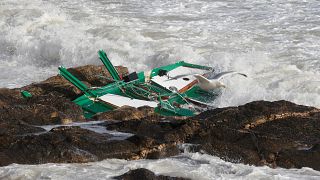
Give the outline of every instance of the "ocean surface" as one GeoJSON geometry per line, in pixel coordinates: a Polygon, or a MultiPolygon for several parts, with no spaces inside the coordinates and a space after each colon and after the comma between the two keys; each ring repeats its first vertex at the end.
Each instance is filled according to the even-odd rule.
{"type": "MultiPolygon", "coordinates": [[[[316,0],[123,0],[0,0],[0,87],[19,87],[45,79],[58,73],[57,66],[62,65],[69,67],[91,64],[100,64],[97,53],[98,49],[105,49],[114,65],[126,65],[130,71],[148,70],[154,67],[182,60],[189,62],[213,66],[217,72],[233,70],[247,74],[248,78],[237,76],[225,78],[224,82],[228,87],[213,104],[220,107],[239,105],[255,100],[277,100],[284,99],[300,104],[320,107],[320,1],[316,0]]],[[[12,165],[0,168],[0,179],[108,179],[132,169],[143,167],[164,175],[188,177],[195,179],[320,179],[320,173],[309,168],[287,170],[279,168],[256,167],[225,162],[216,157],[204,154],[186,152],[179,156],[160,160],[149,160],[129,161],[114,159],[94,163],[78,164],[12,165]]]]}

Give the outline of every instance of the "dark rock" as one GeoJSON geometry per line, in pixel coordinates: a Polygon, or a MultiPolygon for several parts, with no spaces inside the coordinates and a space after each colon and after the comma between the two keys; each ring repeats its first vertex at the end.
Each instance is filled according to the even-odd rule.
{"type": "Polygon", "coordinates": [[[120,176],[113,178],[120,180],[188,180],[188,178],[174,177],[160,175],[156,175],[151,171],[147,169],[139,168],[141,169],[132,170],[120,176]]]}
{"type": "MultiPolygon", "coordinates": [[[[128,107],[122,107],[113,111],[98,114],[92,118],[99,120],[109,120],[105,124],[109,130],[114,130],[136,134],[125,140],[112,140],[110,135],[101,134],[75,127],[63,127],[55,128],[47,133],[40,133],[44,130],[32,125],[61,124],[85,120],[80,107],[71,101],[83,94],[70,83],[60,76],[55,76],[42,82],[29,85],[22,88],[31,92],[33,97],[25,100],[20,94],[20,89],[0,89],[0,165],[6,165],[12,163],[32,164],[54,162],[86,162],[100,160],[107,158],[135,159],[146,158],[154,159],[177,155],[179,151],[177,145],[181,143],[197,144],[193,151],[199,151],[218,156],[228,161],[257,165],[268,165],[272,167],[299,168],[307,166],[320,171],[320,110],[316,108],[298,105],[285,101],[268,102],[264,101],[256,101],[237,107],[218,108],[204,112],[197,116],[191,118],[169,117],[162,117],[155,113],[153,108],[147,107],[136,108],[128,107]]],[[[69,69],[73,74],[90,87],[104,85],[110,82],[110,76],[103,66],[89,66],[69,69]]],[[[119,67],[120,74],[127,74],[127,68],[119,67]]]]}
{"type": "Polygon", "coordinates": [[[2,166],[7,165],[12,163],[27,164],[52,163],[69,163],[74,162],[79,163],[102,160],[107,158],[138,159],[150,157],[155,157],[158,152],[158,157],[166,157],[170,155],[176,155],[175,144],[160,144],[155,142],[154,140],[142,137],[130,138],[127,140],[114,140],[110,139],[111,135],[101,134],[97,133],[77,127],[67,126],[63,127],[54,128],[50,131],[46,133],[42,133],[38,135],[32,134],[21,136],[0,136],[0,157],[1,155],[0,164],[2,166]]]}
{"type": "MultiPolygon", "coordinates": [[[[31,94],[36,96],[41,95],[45,95],[49,93],[53,93],[57,95],[63,96],[71,100],[73,100],[83,94],[83,93],[72,84],[60,75],[57,75],[39,83],[35,83],[21,88],[28,91],[32,93],[31,94]]],[[[112,82],[111,77],[109,73],[104,66],[86,65],[88,66],[82,66],[74,68],[70,68],[67,70],[75,76],[81,81],[89,87],[103,86],[111,82],[112,82]]],[[[126,67],[118,66],[117,69],[120,75],[123,76],[127,74],[128,70],[126,67]]]]}
{"type": "Polygon", "coordinates": [[[63,96],[71,100],[75,99],[83,94],[80,90],[71,83],[61,76],[57,75],[50,78],[44,81],[38,83],[34,83],[30,85],[24,87],[21,89],[28,91],[34,96],[39,96],[49,94],[49,93],[54,94],[58,96],[63,96]]]}
{"type": "Polygon", "coordinates": [[[19,136],[35,133],[39,133],[45,131],[45,130],[39,127],[32,126],[23,122],[24,121],[20,121],[16,122],[0,122],[0,136],[14,136],[21,135],[19,136]]]}
{"type": "MultiPolygon", "coordinates": [[[[114,82],[113,81],[110,74],[104,66],[86,65],[87,66],[82,66],[74,68],[70,68],[67,70],[82,81],[88,82],[91,86],[103,86],[112,82],[114,82]]],[[[120,76],[124,76],[128,74],[128,68],[121,66],[116,66],[116,68],[120,76]]]]}
{"type": "Polygon", "coordinates": [[[62,96],[58,96],[51,93],[45,95],[35,96],[29,99],[22,99],[22,98],[14,100],[16,102],[6,102],[6,105],[0,108],[0,122],[13,122],[22,121],[34,125],[58,124],[62,124],[66,122],[79,121],[84,121],[83,111],[80,107],[69,100],[62,96]]]}
{"type": "Polygon", "coordinates": [[[148,107],[148,106],[136,108],[128,106],[123,106],[119,108],[114,110],[114,111],[105,112],[98,114],[93,117],[93,119],[100,120],[119,120],[123,121],[130,120],[141,120],[143,117],[146,121],[147,117],[149,119],[156,120],[160,118],[160,116],[154,112],[154,108],[148,107]]]}
{"type": "Polygon", "coordinates": [[[318,115],[320,110],[312,107],[302,106],[285,101],[270,102],[262,101],[257,101],[242,106],[217,109],[205,112],[192,119],[202,119],[200,123],[202,127],[194,136],[185,142],[200,144],[201,149],[211,154],[219,156],[226,160],[234,162],[240,162],[248,164],[288,167],[293,167],[300,168],[305,166],[320,170],[320,152],[316,147],[314,151],[301,151],[301,147],[314,147],[320,141],[320,119],[318,115]]]}
{"type": "MultiPolygon", "coordinates": [[[[143,118],[139,120],[129,121],[123,121],[108,125],[108,129],[127,132],[153,139],[158,143],[168,144],[169,143],[173,144],[186,143],[197,144],[196,150],[204,152],[221,157],[225,160],[233,162],[257,165],[268,165],[271,167],[281,166],[282,167],[293,167],[300,168],[305,166],[320,170],[319,154],[320,130],[320,110],[316,108],[298,105],[285,101],[268,102],[266,101],[257,101],[238,107],[230,107],[211,110],[194,117],[184,120],[172,118],[166,118],[164,122],[160,116],[155,120],[148,118],[143,118]]],[[[161,157],[153,153],[155,158],[161,157]]],[[[152,158],[152,153],[150,153],[148,158],[152,158]]]]}
{"type": "Polygon", "coordinates": [[[7,88],[0,88],[0,109],[4,108],[11,104],[13,104],[19,102],[22,98],[21,94],[20,96],[20,91],[16,90],[12,90],[7,88]]]}
{"type": "Polygon", "coordinates": [[[185,131],[178,133],[175,132],[180,129],[183,125],[187,123],[184,121],[168,121],[164,122],[158,121],[153,121],[141,119],[142,120],[136,121],[123,121],[108,125],[106,129],[121,131],[148,137],[155,139],[159,142],[163,143],[168,142],[178,142],[180,137],[178,136],[185,136],[185,131]]]}

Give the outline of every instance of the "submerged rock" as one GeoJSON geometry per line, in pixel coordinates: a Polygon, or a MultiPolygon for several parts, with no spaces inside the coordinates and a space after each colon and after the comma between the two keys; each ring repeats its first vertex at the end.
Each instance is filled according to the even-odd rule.
{"type": "Polygon", "coordinates": [[[158,180],[189,180],[188,178],[174,177],[160,175],[156,175],[151,171],[147,169],[141,168],[139,169],[131,170],[128,172],[120,176],[114,177],[115,179],[122,180],[158,180]]]}

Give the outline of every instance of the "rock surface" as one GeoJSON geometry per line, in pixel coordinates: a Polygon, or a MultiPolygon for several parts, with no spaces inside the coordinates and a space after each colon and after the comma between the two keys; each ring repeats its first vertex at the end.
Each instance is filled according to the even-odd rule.
{"type": "Polygon", "coordinates": [[[148,106],[136,108],[128,106],[123,106],[119,108],[109,112],[105,112],[98,114],[93,117],[93,119],[100,120],[118,120],[122,121],[131,120],[141,120],[142,118],[146,118],[156,120],[160,118],[160,116],[154,112],[154,108],[148,106]]]}
{"type": "Polygon", "coordinates": [[[84,117],[82,113],[82,109],[68,99],[62,96],[58,96],[53,93],[51,93],[44,95],[33,96],[33,97],[29,99],[25,99],[21,97],[20,92],[16,90],[0,89],[0,100],[2,107],[0,107],[0,122],[15,123],[19,121],[32,125],[58,124],[65,122],[79,121],[83,121],[84,117]],[[1,98],[3,96],[7,98],[1,98]]]}
{"type": "Polygon", "coordinates": [[[145,137],[133,136],[125,140],[113,140],[111,135],[97,133],[74,126],[64,126],[51,129],[48,133],[35,134],[31,134],[23,136],[14,136],[4,135],[0,136],[0,165],[2,166],[14,163],[24,164],[55,163],[70,163],[72,162],[81,163],[102,160],[108,158],[135,159],[146,158],[155,154],[163,153],[164,157],[178,154],[175,146],[171,144],[158,144],[154,141],[145,137]]]}
{"type": "MultiPolygon", "coordinates": [[[[61,76],[57,75],[47,79],[47,80],[38,83],[34,83],[30,85],[23,87],[22,89],[26,90],[37,96],[40,95],[45,95],[51,93],[68,98],[68,99],[73,100],[82,95],[82,92],[61,76]]],[[[109,73],[103,65],[99,66],[91,65],[85,65],[87,66],[82,66],[74,68],[70,68],[67,70],[89,87],[96,87],[103,86],[111,82],[111,77],[109,73]]],[[[120,76],[124,76],[128,74],[128,68],[120,66],[115,66],[120,76]]]]}
{"type": "MultiPolygon", "coordinates": [[[[83,117],[81,108],[71,101],[82,93],[58,75],[39,83],[32,84],[22,88],[28,90],[33,94],[33,98],[25,99],[20,95],[20,89],[0,89],[0,165],[3,166],[11,163],[32,164],[55,162],[85,162],[101,160],[107,158],[138,159],[144,158],[157,159],[179,154],[178,144],[189,143],[194,144],[193,151],[205,152],[222,158],[228,161],[256,165],[267,165],[271,167],[299,168],[304,167],[310,167],[316,170],[320,170],[320,109],[298,105],[285,101],[268,102],[264,101],[256,101],[237,107],[229,107],[210,110],[191,118],[171,117],[163,117],[155,114],[152,108],[146,107],[139,108],[123,107],[113,111],[95,115],[93,120],[104,120],[103,126],[109,130],[114,130],[135,134],[124,140],[114,139],[111,134],[103,133],[98,133],[78,127],[58,127],[47,132],[39,125],[68,124],[74,122],[91,121],[83,117]]],[[[108,79],[104,78],[101,79],[101,75],[108,77],[108,73],[100,66],[85,66],[69,70],[89,86],[98,86],[108,83],[108,79]]],[[[127,74],[127,68],[120,67],[119,71],[123,74],[127,74]]]]}
{"type": "MultiPolygon", "coordinates": [[[[57,75],[39,83],[35,83],[18,89],[10,89],[4,88],[0,89],[0,122],[2,121],[11,122],[22,121],[26,123],[34,125],[57,124],[61,124],[70,123],[74,121],[84,121],[83,113],[80,107],[76,105],[71,101],[83,93],[69,82],[59,75],[57,75]],[[21,89],[25,90],[29,91],[34,96],[29,99],[25,99],[20,95],[21,89]]],[[[87,65],[75,68],[69,68],[68,70],[74,74],[78,78],[90,87],[95,86],[101,86],[111,82],[110,79],[110,75],[104,66],[87,65]]],[[[128,74],[128,69],[118,65],[117,70],[122,76],[128,74]]]]}
{"type": "Polygon", "coordinates": [[[174,177],[159,175],[158,176],[156,175],[151,171],[147,169],[139,168],[141,169],[132,170],[120,176],[113,178],[120,180],[189,180],[188,178],[174,177]]]}
{"type": "Polygon", "coordinates": [[[161,143],[186,143],[197,144],[195,151],[201,151],[218,156],[228,161],[257,165],[268,165],[271,167],[299,168],[304,167],[311,167],[320,171],[320,153],[319,149],[320,137],[320,110],[312,107],[302,106],[285,101],[268,102],[266,101],[257,101],[238,107],[229,107],[207,111],[195,117],[184,120],[178,120],[176,119],[168,121],[141,119],[141,121],[123,121],[109,125],[107,129],[133,133],[152,138],[161,143]]]}
{"type": "Polygon", "coordinates": [[[200,148],[207,152],[218,156],[230,161],[258,165],[268,165],[272,167],[280,166],[287,168],[292,168],[311,167],[320,171],[320,153],[319,148],[313,148],[319,146],[320,141],[320,110],[312,107],[298,105],[285,101],[270,102],[262,101],[256,101],[242,106],[217,109],[203,113],[193,119],[201,119],[202,125],[199,132],[187,142],[201,144],[200,148]]]}

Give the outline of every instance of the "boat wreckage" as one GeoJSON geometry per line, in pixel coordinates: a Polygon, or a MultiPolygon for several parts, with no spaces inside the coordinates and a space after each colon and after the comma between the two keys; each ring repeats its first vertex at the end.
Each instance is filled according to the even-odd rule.
{"type": "MultiPolygon", "coordinates": [[[[219,93],[211,90],[225,86],[218,81],[208,80],[207,77],[213,74],[213,68],[206,66],[188,63],[182,61],[164,66],[159,67],[146,72],[133,72],[125,76],[121,77],[109,59],[104,51],[100,50],[98,53],[101,61],[109,72],[112,78],[112,83],[106,85],[102,87],[92,88],[88,87],[73,75],[63,66],[59,67],[60,74],[84,93],[84,94],[73,101],[73,102],[82,107],[85,117],[89,118],[98,113],[110,111],[125,105],[135,107],[149,106],[154,108],[157,113],[166,116],[193,116],[210,107],[210,103],[216,98],[219,93]]],[[[237,73],[236,72],[231,71],[217,74],[214,79],[218,79],[227,74],[237,73]]]]}

